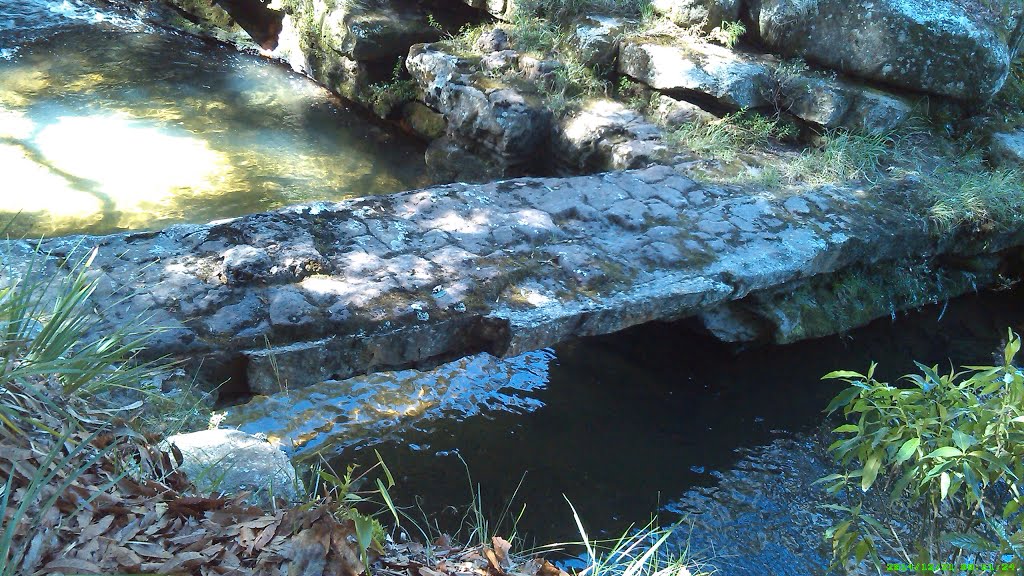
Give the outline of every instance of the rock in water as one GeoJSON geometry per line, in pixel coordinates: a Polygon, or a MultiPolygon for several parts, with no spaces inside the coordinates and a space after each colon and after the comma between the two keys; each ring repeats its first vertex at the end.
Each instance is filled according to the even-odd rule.
{"type": "Polygon", "coordinates": [[[177,446],[183,457],[181,469],[200,491],[232,494],[247,491],[253,491],[251,501],[269,509],[272,497],[291,502],[300,501],[301,485],[287,456],[271,443],[252,435],[234,429],[215,429],[174,435],[166,439],[165,444],[177,446]]]}
{"type": "Polygon", "coordinates": [[[883,82],[913,90],[973,101],[990,99],[1004,84],[1024,26],[1024,7],[1019,0],[980,1],[902,0],[756,0],[750,4],[750,16],[765,44],[787,55],[798,55],[816,63],[867,79],[883,82]]]}

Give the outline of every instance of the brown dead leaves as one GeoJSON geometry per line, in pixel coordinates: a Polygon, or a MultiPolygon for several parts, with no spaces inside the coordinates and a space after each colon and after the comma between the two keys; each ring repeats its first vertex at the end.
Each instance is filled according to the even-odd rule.
{"type": "Polygon", "coordinates": [[[16,574],[81,574],[140,573],[208,575],[355,576],[364,571],[355,544],[354,525],[331,514],[331,502],[324,500],[313,506],[269,513],[244,503],[248,493],[229,498],[193,494],[189,481],[176,469],[182,458],[162,451],[128,428],[112,429],[106,414],[90,411],[82,404],[57,416],[54,407],[21,392],[12,384],[0,387],[0,395],[7,395],[7,414],[17,415],[16,426],[0,426],[0,490],[10,487],[0,524],[14,527],[10,557],[0,561],[13,563],[16,574]]]}
{"type": "Polygon", "coordinates": [[[511,544],[502,538],[493,536],[490,546],[461,547],[452,546],[449,539],[442,537],[429,549],[418,543],[391,545],[375,564],[373,573],[394,576],[569,576],[549,562],[539,558],[518,558],[511,553],[511,544]]]}

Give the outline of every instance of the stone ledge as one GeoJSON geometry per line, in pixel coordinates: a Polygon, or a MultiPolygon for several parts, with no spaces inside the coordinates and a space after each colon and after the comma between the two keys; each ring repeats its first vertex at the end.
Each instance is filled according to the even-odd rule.
{"type": "MultiPolygon", "coordinates": [[[[641,170],[559,179],[524,178],[479,185],[456,184],[337,203],[316,203],[204,225],[183,225],[153,232],[48,239],[40,244],[48,273],[64,274],[65,266],[96,246],[98,255],[90,272],[98,282],[92,303],[100,321],[96,335],[145,313],[150,324],[166,327],[150,344],[147,355],[183,357],[203,366],[206,381],[219,382],[228,377],[260,394],[380,370],[428,366],[482,351],[501,356],[549,346],[574,337],[614,332],[644,322],[698,315],[752,294],[849,269],[905,260],[923,262],[943,253],[956,253],[955,262],[1023,244],[1021,231],[991,231],[939,236],[929,229],[927,192],[914,181],[890,182],[868,192],[853,186],[771,191],[755,187],[719,186],[695,182],[671,167],[658,166],[641,170]]],[[[17,267],[31,247],[26,243],[8,243],[3,256],[17,267]]]]}

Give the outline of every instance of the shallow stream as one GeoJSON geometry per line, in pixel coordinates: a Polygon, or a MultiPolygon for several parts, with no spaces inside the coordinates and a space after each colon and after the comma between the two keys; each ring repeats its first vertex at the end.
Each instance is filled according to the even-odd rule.
{"type": "Polygon", "coordinates": [[[0,4],[0,222],[20,213],[11,232],[16,235],[40,236],[83,232],[100,234],[128,229],[157,228],[179,222],[206,222],[313,200],[332,200],[411,189],[428,184],[420,144],[354,110],[311,81],[274,62],[220,45],[153,28],[122,13],[97,11],[81,0],[30,0],[0,4]]]}

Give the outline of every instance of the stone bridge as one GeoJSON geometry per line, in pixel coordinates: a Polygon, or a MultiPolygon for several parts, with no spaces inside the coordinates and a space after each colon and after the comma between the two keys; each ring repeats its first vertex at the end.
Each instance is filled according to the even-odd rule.
{"type": "MultiPolygon", "coordinates": [[[[840,331],[897,309],[960,293],[997,279],[999,260],[1024,241],[1021,234],[979,229],[939,235],[929,224],[927,194],[912,181],[894,182],[869,192],[851,186],[778,191],[697,183],[672,166],[647,169],[559,179],[524,178],[479,185],[456,184],[337,203],[315,203],[203,225],[178,225],[160,231],[49,239],[41,245],[50,272],[66,273],[66,263],[97,247],[99,252],[89,272],[99,282],[91,302],[100,319],[98,332],[140,318],[163,329],[149,342],[148,355],[186,358],[201,366],[207,382],[230,380],[244,392],[264,393],[381,370],[430,365],[482,351],[502,357],[556,344],[569,338],[615,332],[639,323],[701,315],[709,329],[727,339],[786,341],[840,331]],[[861,292],[843,287],[843,278],[858,278],[861,292]]],[[[28,260],[29,242],[9,242],[3,254],[14,265],[28,260]]]]}

